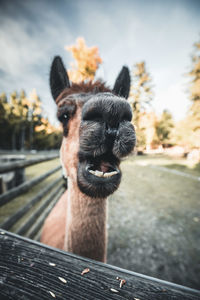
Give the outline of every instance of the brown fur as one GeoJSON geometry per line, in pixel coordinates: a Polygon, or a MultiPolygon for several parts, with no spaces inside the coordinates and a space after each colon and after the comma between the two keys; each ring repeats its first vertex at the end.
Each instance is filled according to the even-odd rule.
{"type": "Polygon", "coordinates": [[[66,220],[67,200],[67,190],[62,196],[50,213],[47,218],[45,222],[45,225],[42,230],[41,242],[56,248],[63,249],[64,249],[65,230],[66,226],[66,220]]]}
{"type": "Polygon", "coordinates": [[[106,262],[106,199],[93,199],[80,192],[77,185],[77,171],[78,157],[77,153],[79,148],[79,138],[80,116],[81,115],[80,108],[78,108],[74,118],[70,120],[68,135],[63,140],[61,148],[61,154],[62,160],[69,178],[68,190],[62,197],[51,212],[45,222],[41,236],[41,242],[57,248],[72,252],[79,255],[106,262]]]}
{"type": "Polygon", "coordinates": [[[68,196],[67,209],[67,233],[65,237],[65,241],[64,250],[69,251],[82,256],[101,261],[106,261],[106,213],[107,215],[106,206],[106,199],[93,199],[81,193],[77,185],[70,180],[69,181],[70,198],[68,196]]]}
{"type": "Polygon", "coordinates": [[[56,100],[57,105],[58,104],[60,100],[65,98],[70,95],[78,93],[92,93],[107,92],[111,92],[111,89],[105,86],[105,83],[99,80],[95,81],[97,82],[88,81],[90,82],[84,82],[84,81],[78,84],[76,83],[72,83],[72,86],[69,88],[64,89],[62,93],[60,94],[56,100]]]}

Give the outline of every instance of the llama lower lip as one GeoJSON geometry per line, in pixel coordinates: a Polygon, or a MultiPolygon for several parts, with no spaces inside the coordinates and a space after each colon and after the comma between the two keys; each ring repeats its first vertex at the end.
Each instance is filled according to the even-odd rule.
{"type": "Polygon", "coordinates": [[[84,152],[79,158],[78,170],[77,179],[78,185],[81,191],[85,194],[93,198],[101,198],[106,197],[113,193],[118,187],[120,183],[121,179],[121,172],[119,168],[120,160],[110,152],[109,152],[99,156],[84,156],[84,152]]]}
{"type": "Polygon", "coordinates": [[[89,162],[86,161],[84,162],[79,163],[78,170],[77,179],[80,190],[87,195],[94,198],[100,198],[109,196],[111,194],[117,189],[120,183],[121,179],[121,173],[120,169],[116,166],[110,163],[110,169],[105,172],[100,171],[99,164],[98,167],[98,171],[95,167],[95,165],[89,162]]]}

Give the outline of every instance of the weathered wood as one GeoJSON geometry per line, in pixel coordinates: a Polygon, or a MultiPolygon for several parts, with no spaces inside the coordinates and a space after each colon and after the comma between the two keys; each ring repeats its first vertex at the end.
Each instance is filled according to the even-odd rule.
{"type": "MultiPolygon", "coordinates": [[[[0,194],[2,194],[11,189],[22,184],[25,180],[25,171],[24,167],[13,170],[12,168],[11,172],[7,172],[3,173],[0,172],[0,177],[2,177],[3,181],[3,186],[4,188],[2,192],[0,192],[0,194]]],[[[23,163],[25,160],[25,155],[13,155],[7,154],[9,155],[0,155],[0,168],[3,166],[8,164],[11,165],[15,164],[15,162],[19,163],[23,163]]]]}
{"type": "Polygon", "coordinates": [[[6,204],[14,198],[24,193],[30,189],[30,188],[39,183],[46,178],[56,172],[60,169],[61,169],[61,166],[59,166],[49,171],[44,174],[33,179],[24,183],[17,187],[7,192],[0,196],[0,206],[2,206],[6,204]]]}
{"type": "Polygon", "coordinates": [[[153,278],[87,259],[46,246],[34,241],[0,230],[0,299],[36,299],[40,300],[51,299],[93,300],[104,299],[151,300],[166,300],[170,299],[177,300],[195,300],[200,299],[200,291],[195,290],[153,278]],[[125,279],[126,283],[120,288],[120,280],[116,278],[125,279]],[[82,271],[87,268],[91,270],[87,273],[81,275],[82,271]]]}
{"type": "Polygon", "coordinates": [[[63,179],[59,178],[57,179],[44,188],[26,204],[22,207],[16,212],[12,215],[8,217],[5,221],[0,224],[0,227],[3,229],[8,230],[22,217],[37,203],[48,193],[63,179]]]}
{"type": "Polygon", "coordinates": [[[64,189],[62,189],[52,201],[50,204],[43,213],[37,221],[36,221],[27,234],[27,237],[32,238],[32,239],[37,235],[41,228],[46,218],[57,202],[60,198],[64,191],[64,189]]]}
{"type": "Polygon", "coordinates": [[[62,185],[60,185],[54,190],[53,190],[51,194],[47,197],[42,205],[41,205],[36,209],[34,211],[25,221],[18,229],[16,232],[16,234],[18,234],[22,235],[29,230],[31,226],[35,223],[37,219],[42,213],[49,204],[53,201],[60,191],[62,189],[62,185]]]}
{"type": "Polygon", "coordinates": [[[56,158],[59,157],[59,154],[54,154],[52,155],[43,155],[38,158],[34,158],[23,161],[16,161],[11,163],[9,162],[4,163],[0,165],[0,174],[3,173],[4,173],[18,169],[26,167],[37,164],[43,162],[51,160],[56,158]]]}

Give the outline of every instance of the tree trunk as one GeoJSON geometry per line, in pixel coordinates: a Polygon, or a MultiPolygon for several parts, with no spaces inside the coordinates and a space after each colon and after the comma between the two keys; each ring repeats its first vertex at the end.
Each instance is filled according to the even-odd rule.
{"type": "Polygon", "coordinates": [[[15,126],[13,127],[12,136],[12,149],[13,151],[16,150],[16,133],[15,126]]]}
{"type": "Polygon", "coordinates": [[[22,125],[21,132],[21,143],[20,150],[24,150],[25,140],[25,125],[22,125]]]}
{"type": "Polygon", "coordinates": [[[33,147],[33,123],[31,120],[29,130],[29,147],[31,151],[33,147]]]}

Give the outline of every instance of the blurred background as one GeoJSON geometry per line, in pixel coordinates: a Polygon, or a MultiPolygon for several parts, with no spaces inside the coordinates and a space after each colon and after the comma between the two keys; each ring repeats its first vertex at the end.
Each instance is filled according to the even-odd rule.
{"type": "Polygon", "coordinates": [[[0,1],[0,158],[1,164],[29,160],[38,161],[26,169],[21,166],[20,172],[13,171],[8,173],[2,171],[0,175],[0,220],[2,227],[35,239],[39,239],[41,225],[52,205],[51,200],[46,199],[33,201],[31,207],[24,209],[24,213],[16,217],[16,211],[28,206],[30,199],[34,199],[45,184],[53,184],[60,176],[57,169],[44,182],[27,190],[27,194],[19,193],[4,197],[10,190],[39,176],[43,176],[43,171],[49,172],[59,166],[58,151],[62,138],[62,130],[56,118],[56,106],[50,94],[49,83],[49,72],[51,61],[56,54],[62,57],[72,81],[93,80],[100,78],[112,87],[122,66],[128,65],[131,76],[131,88],[129,102],[133,111],[133,122],[137,135],[137,146],[134,154],[122,163],[123,179],[120,188],[109,200],[108,238],[108,263],[151,276],[200,289],[200,99],[200,0],[151,0],[99,1],[95,0],[57,1],[22,0],[0,1]],[[46,209],[47,201],[49,206],[42,219],[39,214],[40,208],[46,209]],[[45,156],[52,160],[44,161],[45,156]]]}

